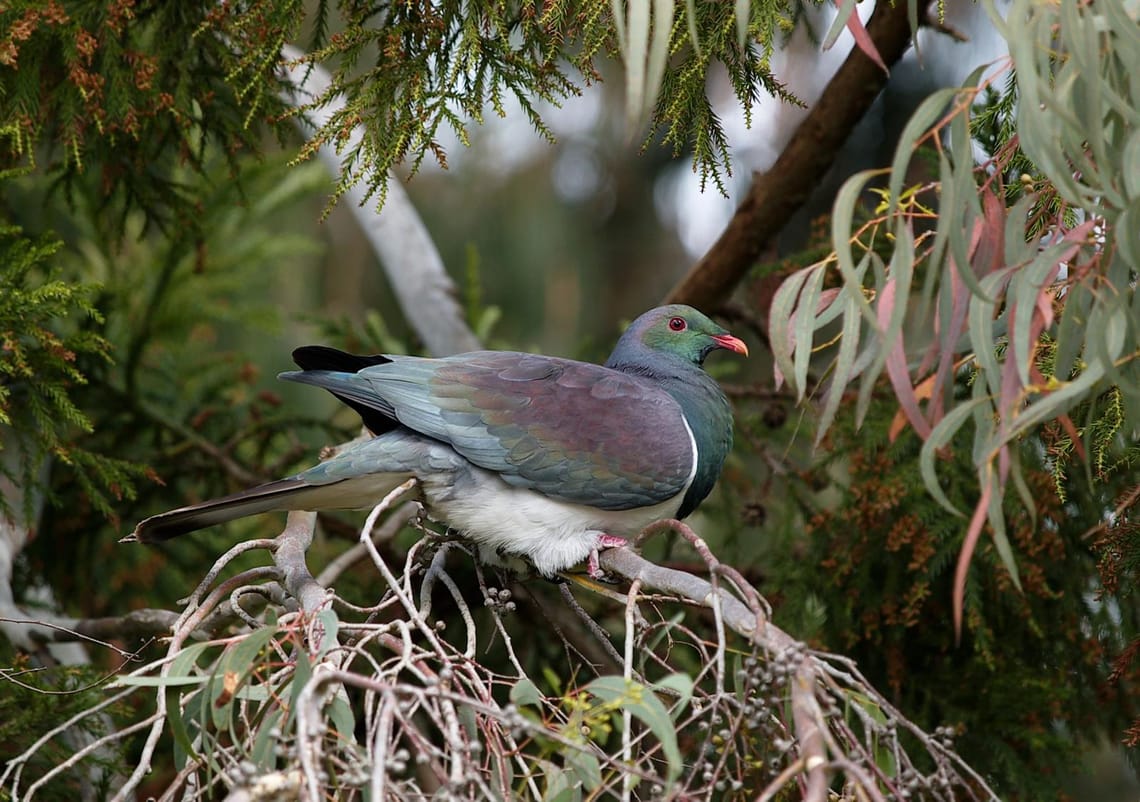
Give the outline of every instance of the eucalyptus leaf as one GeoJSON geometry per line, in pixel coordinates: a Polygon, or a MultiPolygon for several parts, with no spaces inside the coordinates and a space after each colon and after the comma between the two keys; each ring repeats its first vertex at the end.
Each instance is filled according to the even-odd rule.
{"type": "Polygon", "coordinates": [[[816,269],[809,272],[799,299],[797,311],[793,326],[793,340],[795,344],[795,352],[793,364],[794,387],[799,388],[800,400],[806,387],[811,357],[813,353],[813,333],[816,328],[816,312],[825,275],[824,269],[816,269]]]}
{"type": "Polygon", "coordinates": [[[628,8],[626,52],[626,125],[631,132],[639,128],[647,92],[646,58],[649,48],[651,12],[651,0],[626,0],[628,8]]]}
{"type": "Polygon", "coordinates": [[[750,0],[736,0],[734,12],[737,32],[738,45],[742,50],[746,45],[748,34],[748,28],[751,9],[751,4],[750,0]]]}
{"type": "Polygon", "coordinates": [[[618,703],[623,709],[627,709],[647,726],[660,743],[667,762],[667,779],[672,780],[679,776],[683,768],[683,764],[678,745],[676,729],[664,705],[651,690],[635,682],[628,682],[621,676],[603,676],[591,681],[584,689],[608,703],[618,703]]]}
{"type": "Polygon", "coordinates": [[[834,362],[834,370],[825,395],[820,415],[815,444],[817,448],[821,444],[836,415],[848,384],[855,375],[855,356],[858,346],[862,319],[856,302],[850,298],[850,288],[846,288],[836,305],[842,302],[844,306],[843,325],[840,335],[839,346],[834,362]]]}
{"type": "Polygon", "coordinates": [[[920,454],[920,473],[927,490],[938,503],[953,514],[964,517],[964,513],[955,507],[945,494],[937,477],[934,461],[939,450],[948,445],[960,428],[974,413],[980,407],[988,406],[988,398],[980,397],[967,402],[960,403],[950,411],[946,415],[933,429],[930,435],[923,444],[920,454]]]}
{"type": "Polygon", "coordinates": [[[935,92],[925,99],[912,114],[899,137],[891,167],[888,188],[889,205],[886,214],[893,214],[897,209],[898,200],[902,192],[902,185],[906,177],[908,166],[912,160],[918,139],[926,134],[935,121],[944,115],[948,104],[955,98],[960,90],[956,88],[947,88],[935,92]]]}
{"type": "Polygon", "coordinates": [[[831,25],[823,38],[819,48],[823,51],[831,50],[846,27],[851,16],[856,10],[856,0],[841,0],[837,13],[831,25]]]}
{"type": "Polygon", "coordinates": [[[522,677],[515,682],[510,691],[509,696],[510,701],[517,706],[539,705],[542,701],[543,697],[539,690],[533,681],[526,677],[522,677]]]}
{"type": "Polygon", "coordinates": [[[987,517],[991,527],[993,540],[997,551],[1004,566],[1007,570],[1016,588],[1022,590],[1017,564],[1006,530],[1004,513],[1002,506],[1003,488],[995,472],[991,480],[995,486],[990,496],[987,517]]]}

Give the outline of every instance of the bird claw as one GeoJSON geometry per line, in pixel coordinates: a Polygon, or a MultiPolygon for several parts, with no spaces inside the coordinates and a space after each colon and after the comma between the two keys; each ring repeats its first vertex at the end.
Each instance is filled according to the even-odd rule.
{"type": "Polygon", "coordinates": [[[590,552],[587,562],[587,573],[590,578],[597,580],[601,580],[606,576],[604,571],[599,568],[599,551],[606,549],[628,546],[628,540],[624,538],[607,534],[600,534],[597,538],[594,548],[590,552]]]}

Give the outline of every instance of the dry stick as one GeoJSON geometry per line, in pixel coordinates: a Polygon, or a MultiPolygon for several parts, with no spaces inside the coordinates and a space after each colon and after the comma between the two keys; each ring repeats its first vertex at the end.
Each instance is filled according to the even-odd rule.
{"type": "Polygon", "coordinates": [[[273,550],[276,540],[269,538],[261,538],[237,543],[218,558],[202,580],[191,594],[180,602],[187,605],[187,610],[182,615],[186,615],[190,608],[197,607],[200,599],[207,591],[221,573],[236,557],[245,552],[257,549],[273,550]]]}
{"type": "Polygon", "coordinates": [[[420,616],[425,620],[429,617],[432,605],[432,594],[436,581],[442,582],[453,598],[465,626],[466,636],[466,647],[463,655],[466,660],[474,659],[477,646],[477,636],[475,623],[471,612],[457,585],[444,568],[449,544],[445,544],[437,552],[421,584],[421,599],[420,616]]]}
{"type": "MultiPolygon", "coordinates": [[[[633,682],[632,672],[635,635],[636,630],[635,615],[637,600],[641,585],[640,580],[635,580],[631,583],[627,596],[625,618],[625,646],[623,674],[627,687],[633,682]]],[[[622,763],[627,766],[632,764],[632,712],[629,705],[622,705],[622,763]]],[[[622,802],[630,802],[633,785],[633,776],[624,771],[622,785],[622,802]]]]}
{"type": "MultiPolygon", "coordinates": [[[[802,206],[830,168],[839,149],[885,85],[888,76],[858,48],[853,49],[770,170],[755,177],[750,190],[719,239],[667,296],[667,302],[688,304],[707,309],[719,308],[752,267],[769,241],[782,229],[791,215],[802,206]]],[[[900,0],[893,5],[879,2],[866,27],[885,64],[893,65],[910,45],[911,31],[907,17],[908,3],[900,0]]]]}
{"type": "Polygon", "coordinates": [[[610,640],[608,634],[581,606],[573,596],[567,583],[560,583],[559,589],[562,596],[567,605],[601,644],[608,657],[613,660],[613,666],[620,666],[623,662],[622,658],[610,640]]]}
{"type": "Polygon", "coordinates": [[[830,780],[827,771],[827,761],[824,736],[827,726],[815,694],[817,674],[811,656],[805,656],[790,679],[793,721],[799,742],[800,755],[804,762],[804,767],[807,774],[807,781],[803,796],[804,802],[826,802],[830,780]]]}
{"type": "MultiPolygon", "coordinates": [[[[323,587],[330,587],[350,567],[368,557],[367,547],[358,542],[329,562],[316,578],[323,587]]],[[[376,528],[372,537],[373,546],[377,546],[394,538],[415,513],[415,505],[409,502],[402,505],[391,514],[380,527],[376,528]]]]}
{"type": "Polygon", "coordinates": [[[83,641],[106,647],[124,657],[130,658],[133,654],[109,642],[112,639],[130,640],[169,634],[178,614],[167,610],[149,608],[133,611],[122,616],[87,619],[64,618],[43,620],[6,618],[0,617],[0,622],[29,626],[29,637],[40,643],[51,643],[83,641]]]}

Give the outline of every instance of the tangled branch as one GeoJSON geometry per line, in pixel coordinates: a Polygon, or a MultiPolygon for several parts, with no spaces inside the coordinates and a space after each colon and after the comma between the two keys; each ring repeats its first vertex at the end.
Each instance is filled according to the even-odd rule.
{"type": "Polygon", "coordinates": [[[785,788],[812,802],[829,799],[996,799],[984,780],[955,754],[944,731],[929,735],[907,720],[844,658],[811,650],[772,623],[766,603],[736,570],[719,562],[690,527],[672,520],[652,525],[641,538],[674,531],[691,545],[707,566],[707,577],[654,565],[627,548],[603,551],[600,562],[611,583],[568,574],[560,583],[561,596],[510,574],[492,575],[471,559],[466,545],[411,519],[423,533],[397,571],[384,561],[376,544],[404,529],[415,506],[398,502],[413,487],[411,480],[377,505],[361,531],[359,543],[315,577],[306,562],[316,520],[310,513],[292,513],[279,537],[238,544],[217,560],[172,624],[164,655],[117,678],[103,703],[46,733],[0,773],[0,788],[14,800],[31,800],[52,778],[65,773],[106,745],[141,738],[141,757],[113,799],[132,799],[143,777],[159,766],[168,776],[160,799],[259,799],[271,793],[310,800],[337,798],[424,799],[438,794],[461,799],[550,799],[564,789],[619,799],[772,799],[785,788]],[[84,717],[128,699],[152,703],[153,713],[84,747],[40,778],[24,773],[36,752],[84,717]],[[349,603],[330,586],[351,562],[371,563],[379,584],[378,599],[369,607],[349,603]],[[536,613],[545,616],[565,653],[568,672],[558,673],[536,632],[519,624],[536,613]],[[267,550],[271,563],[221,578],[239,554],[267,550]],[[167,733],[176,745],[172,766],[156,750],[167,733]],[[579,656],[588,652],[609,655],[597,663],[579,656]],[[472,582],[456,580],[459,570],[474,577],[472,582]]]}

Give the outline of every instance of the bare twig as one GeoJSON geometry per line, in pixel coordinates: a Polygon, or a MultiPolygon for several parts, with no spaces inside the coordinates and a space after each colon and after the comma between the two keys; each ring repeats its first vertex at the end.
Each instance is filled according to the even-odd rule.
{"type": "MultiPolygon", "coordinates": [[[[173,624],[165,657],[128,673],[107,703],[121,703],[137,692],[153,692],[154,715],[96,741],[32,784],[30,791],[134,732],[145,732],[139,765],[114,798],[132,798],[167,727],[191,728],[185,764],[160,799],[256,798],[261,789],[283,784],[303,800],[344,797],[367,785],[375,798],[541,799],[555,785],[553,767],[594,796],[632,797],[655,785],[676,798],[743,798],[756,788],[767,799],[798,784],[799,796],[810,802],[826,800],[832,775],[840,775],[858,798],[878,802],[904,786],[875,763],[879,749],[891,749],[898,771],[935,792],[931,798],[994,798],[984,782],[944,742],[909,723],[864,680],[850,660],[809,650],[768,620],[766,604],[741,575],[722,563],[690,528],[667,520],[649,531],[679,530],[705,560],[705,576],[654,565],[628,549],[607,549],[599,562],[612,578],[625,579],[623,650],[615,649],[610,631],[561,583],[560,615],[574,626],[579,643],[566,651],[570,675],[562,689],[548,696],[528,674],[528,659],[515,653],[516,636],[506,624],[520,612],[513,592],[488,586],[479,568],[475,573],[495,626],[487,632],[445,566],[445,554],[471,554],[464,544],[429,534],[411,549],[400,572],[381,559],[372,533],[402,524],[407,508],[391,509],[415,484],[410,481],[387,496],[371,513],[358,541],[379,573],[381,603],[365,609],[339,602],[308,571],[305,557],[312,538],[312,515],[293,515],[279,538],[252,546],[271,550],[273,563],[218,581],[231,561],[252,547],[233,547],[214,565],[173,624]],[[590,679],[577,676],[580,650],[605,650],[630,697],[617,703],[592,698],[590,679]],[[265,610],[240,617],[251,628],[186,649],[205,624],[235,606],[238,594],[255,594],[278,614],[274,625],[265,610]],[[445,622],[433,619],[432,593],[442,586],[453,598],[466,629],[459,648],[440,635],[445,622]],[[475,660],[480,641],[503,648],[510,673],[502,675],[475,660]],[[912,734],[936,769],[924,776],[897,737],[903,731],[912,734]],[[683,618],[693,604],[710,608],[716,626],[689,626],[683,618]],[[693,749],[679,766],[667,743],[683,732],[693,749]],[[263,751],[275,742],[272,770],[262,771],[246,757],[263,751]],[[649,698],[668,700],[669,723],[653,719],[649,698]],[[595,739],[594,731],[619,726],[619,739],[595,739]],[[863,705],[875,705],[888,722],[863,710],[863,705]],[[730,655],[740,656],[733,678],[730,655]]],[[[29,759],[63,729],[48,734],[0,773],[0,791],[25,800],[21,780],[29,759]]],[[[614,585],[581,584],[601,609],[616,612],[614,585]]],[[[72,728],[103,708],[98,706],[62,725],[72,728]]]]}

